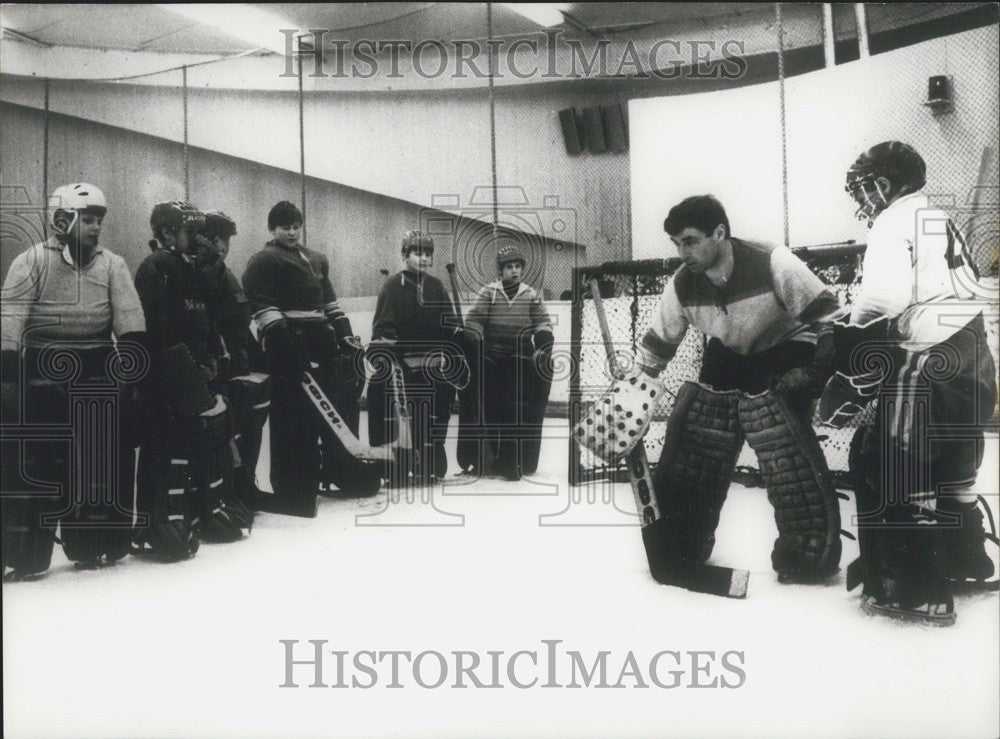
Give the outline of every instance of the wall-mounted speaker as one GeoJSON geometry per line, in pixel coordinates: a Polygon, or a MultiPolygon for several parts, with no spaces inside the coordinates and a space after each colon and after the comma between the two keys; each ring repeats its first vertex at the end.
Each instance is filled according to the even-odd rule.
{"type": "Polygon", "coordinates": [[[588,150],[592,153],[604,153],[608,148],[605,137],[602,114],[602,109],[598,106],[585,108],[583,112],[583,120],[584,136],[588,150]]]}
{"type": "Polygon", "coordinates": [[[625,121],[622,105],[602,106],[602,113],[605,138],[608,149],[615,152],[622,152],[628,149],[627,127],[625,121]]]}
{"type": "Polygon", "coordinates": [[[581,153],[584,147],[581,135],[581,126],[575,109],[572,108],[559,111],[559,118],[565,145],[567,153],[573,155],[581,153]]]}
{"type": "Polygon", "coordinates": [[[953,91],[950,77],[942,75],[929,77],[927,99],[923,104],[931,109],[935,114],[953,110],[953,91]]]}

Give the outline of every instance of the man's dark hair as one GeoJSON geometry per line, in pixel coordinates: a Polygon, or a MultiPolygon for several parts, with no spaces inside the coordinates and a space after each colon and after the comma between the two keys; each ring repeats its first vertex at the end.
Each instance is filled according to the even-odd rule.
{"type": "Polygon", "coordinates": [[[281,201],[272,207],[268,215],[268,230],[273,231],[277,226],[288,227],[297,223],[301,225],[304,221],[302,212],[296,205],[288,201],[281,201]]]}
{"type": "Polygon", "coordinates": [[[730,225],[725,209],[719,201],[711,195],[700,195],[686,198],[670,210],[664,224],[664,231],[671,236],[676,236],[687,227],[693,227],[701,231],[706,235],[710,235],[720,223],[724,226],[726,239],[730,236],[730,225]]]}

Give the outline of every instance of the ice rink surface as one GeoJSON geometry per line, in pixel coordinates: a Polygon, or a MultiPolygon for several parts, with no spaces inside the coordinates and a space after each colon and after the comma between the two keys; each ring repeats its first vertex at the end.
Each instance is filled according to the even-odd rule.
{"type": "MultiPolygon", "coordinates": [[[[59,552],[44,580],[3,586],[4,729],[8,737],[248,737],[254,736],[463,737],[997,737],[1000,684],[1000,602],[996,593],[956,596],[957,624],[936,628],[868,617],[859,609],[859,595],[844,589],[843,567],[857,555],[857,543],[845,539],[841,572],[826,585],[778,585],[768,559],[776,528],[764,490],[732,485],[711,562],[751,569],[748,598],[730,600],[658,585],[649,578],[628,484],[570,489],[566,481],[566,422],[549,419],[540,473],[519,483],[450,477],[427,499],[322,500],[315,521],[261,514],[250,538],[231,545],[204,545],[193,560],[167,566],[131,558],[102,571],[76,572],[59,552]],[[296,688],[285,688],[285,640],[292,640],[295,659],[311,658],[310,638],[346,654],[345,684],[365,675],[351,668],[352,657],[363,651],[477,652],[532,652],[542,666],[549,640],[560,640],[556,684],[574,682],[567,651],[579,651],[588,666],[607,651],[607,686],[544,688],[547,669],[520,658],[514,676],[534,687],[519,689],[501,672],[501,688],[456,688],[454,657],[441,688],[419,687],[410,668],[400,670],[402,688],[389,688],[390,673],[383,663],[375,688],[311,688],[313,667],[293,666],[296,688]],[[679,659],[660,663],[659,679],[667,684],[670,669],[682,671],[676,688],[661,688],[649,683],[650,659],[668,649],[679,659]],[[631,651],[648,688],[620,674],[631,651]],[[743,668],[744,680],[720,668],[719,657],[726,652],[743,668]],[[696,675],[690,660],[709,665],[696,675]]],[[[997,439],[991,438],[977,488],[997,512],[997,439]]],[[[423,666],[423,682],[436,683],[440,664],[431,658],[423,666]]],[[[326,685],[338,682],[332,656],[324,669],[326,685]]],[[[845,529],[850,527],[853,502],[842,502],[845,529]]]]}

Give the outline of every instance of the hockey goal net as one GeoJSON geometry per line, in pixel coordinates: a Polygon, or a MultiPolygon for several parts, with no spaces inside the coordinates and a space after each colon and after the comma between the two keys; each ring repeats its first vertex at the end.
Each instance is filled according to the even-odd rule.
{"type": "MultiPolygon", "coordinates": [[[[590,290],[591,281],[597,279],[617,356],[631,357],[651,322],[668,279],[681,264],[679,259],[607,263],[574,270],[574,297],[572,313],[572,354],[569,405],[571,429],[588,406],[605,392],[612,382],[607,357],[590,290]]],[[[698,381],[705,336],[692,327],[662,377],[669,391],[661,396],[644,441],[650,462],[654,467],[660,456],[668,417],[673,405],[673,395],[684,381],[698,381]]],[[[793,250],[831,289],[843,304],[849,304],[859,284],[865,245],[849,243],[803,247],[793,250]]],[[[874,411],[872,403],[844,429],[833,429],[819,425],[818,418],[814,418],[814,426],[838,486],[848,487],[848,455],[850,443],[856,428],[870,419],[874,411]]],[[[627,473],[623,464],[613,467],[577,444],[570,434],[569,479],[573,485],[602,477],[624,477],[627,473]]],[[[737,464],[737,477],[747,484],[760,484],[754,452],[745,443],[737,464]]]]}

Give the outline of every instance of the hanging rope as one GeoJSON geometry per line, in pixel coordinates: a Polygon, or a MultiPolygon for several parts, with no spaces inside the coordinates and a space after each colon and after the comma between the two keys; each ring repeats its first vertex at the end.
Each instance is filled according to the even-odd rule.
{"type": "MultiPolygon", "coordinates": [[[[42,174],[42,198],[41,202],[47,204],[49,196],[48,187],[49,132],[50,90],[50,82],[49,78],[44,78],[44,103],[43,126],[43,151],[42,174]]],[[[48,241],[48,214],[47,211],[42,215],[44,240],[48,241]]]]}
{"type": "Polygon", "coordinates": [[[494,245],[495,247],[498,236],[498,191],[495,112],[495,96],[494,83],[495,71],[493,49],[492,45],[493,35],[492,3],[487,3],[487,21],[488,71],[488,84],[489,106],[490,135],[491,169],[492,203],[492,230],[494,245]]]}
{"type": "Polygon", "coordinates": [[[189,175],[190,171],[188,113],[188,96],[187,65],[181,68],[182,74],[183,125],[183,147],[184,169],[184,186],[185,200],[190,202],[190,179],[189,175]]]}
{"type": "Polygon", "coordinates": [[[785,87],[785,73],[783,35],[783,25],[781,3],[777,2],[775,6],[778,52],[778,75],[781,137],[781,157],[784,243],[785,247],[790,247],[789,218],[788,187],[787,144],[785,87]]]}
{"type": "MultiPolygon", "coordinates": [[[[305,164],[304,135],[304,101],[303,78],[302,59],[301,48],[297,48],[298,92],[299,134],[300,162],[301,208],[303,218],[301,243],[306,244],[306,187],[305,164]]],[[[301,37],[297,37],[297,47],[301,47],[301,37]]]]}

